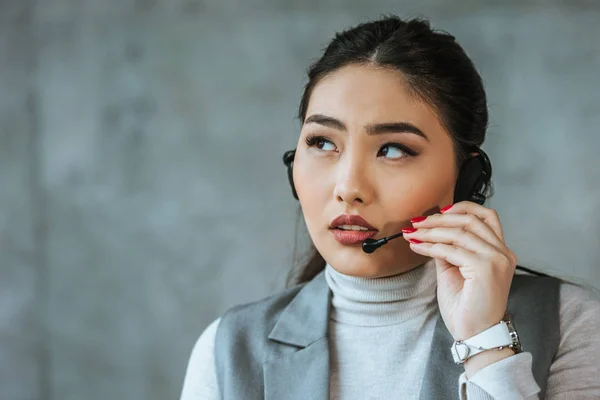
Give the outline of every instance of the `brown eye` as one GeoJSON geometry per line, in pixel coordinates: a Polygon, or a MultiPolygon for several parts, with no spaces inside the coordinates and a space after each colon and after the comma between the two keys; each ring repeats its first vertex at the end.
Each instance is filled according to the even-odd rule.
{"type": "Polygon", "coordinates": [[[308,147],[315,147],[319,150],[326,151],[333,151],[335,150],[335,146],[331,141],[324,137],[320,136],[310,136],[306,138],[306,143],[308,147]]]}
{"type": "Polygon", "coordinates": [[[397,158],[401,158],[404,154],[402,150],[388,144],[388,145],[383,146],[380,150],[378,155],[384,157],[388,157],[388,155],[393,159],[397,158]]]}
{"type": "Polygon", "coordinates": [[[401,158],[415,156],[417,153],[408,148],[397,143],[388,143],[380,148],[379,153],[378,151],[378,156],[381,156],[392,159],[399,159],[401,158]]]}

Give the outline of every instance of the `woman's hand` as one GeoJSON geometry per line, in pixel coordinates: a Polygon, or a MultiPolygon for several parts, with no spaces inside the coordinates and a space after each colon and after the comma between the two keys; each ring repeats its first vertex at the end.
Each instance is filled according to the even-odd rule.
{"type": "Polygon", "coordinates": [[[505,245],[501,225],[496,211],[469,201],[462,201],[442,210],[442,214],[431,215],[419,222],[422,217],[411,220],[416,231],[409,233],[404,229],[404,237],[408,240],[422,243],[411,242],[410,247],[416,253],[435,259],[437,274],[437,292],[440,311],[446,326],[455,340],[464,340],[498,323],[503,317],[506,311],[510,287],[517,262],[517,256],[505,245]]]}

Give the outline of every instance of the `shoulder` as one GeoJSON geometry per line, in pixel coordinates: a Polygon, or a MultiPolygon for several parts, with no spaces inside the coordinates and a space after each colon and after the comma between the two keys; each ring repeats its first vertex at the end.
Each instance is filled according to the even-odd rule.
{"type": "Polygon", "coordinates": [[[306,283],[304,283],[283,290],[271,295],[258,300],[233,306],[224,313],[220,319],[217,335],[221,336],[226,334],[228,330],[234,329],[238,330],[243,327],[251,327],[256,328],[271,324],[285,308],[294,298],[306,283]]]}
{"type": "Polygon", "coordinates": [[[547,286],[551,285],[556,287],[558,287],[562,281],[558,278],[553,276],[549,276],[537,275],[521,273],[515,273],[513,277],[513,285],[516,285],[518,287],[524,286],[525,287],[534,287],[547,286]]]}
{"type": "Polygon", "coordinates": [[[211,322],[200,335],[195,344],[192,350],[188,367],[188,370],[198,370],[201,368],[205,368],[212,365],[215,338],[218,326],[221,319],[220,317],[211,322]]]}
{"type": "Polygon", "coordinates": [[[561,279],[551,276],[546,276],[523,274],[518,273],[513,276],[510,290],[509,303],[513,306],[522,306],[527,303],[529,307],[533,307],[536,309],[530,309],[531,313],[546,312],[544,313],[554,314],[558,313],[561,279]]]}
{"type": "Polygon", "coordinates": [[[188,363],[181,395],[181,400],[204,399],[215,399],[219,398],[219,391],[215,369],[214,354],[214,345],[217,328],[220,322],[220,318],[218,318],[210,323],[197,340],[192,350],[188,363]]]}
{"type": "Polygon", "coordinates": [[[211,354],[214,346],[214,339],[216,335],[217,330],[221,320],[221,317],[218,317],[209,324],[201,334],[196,343],[192,352],[194,354],[209,356],[209,352],[211,354]]]}
{"type": "Polygon", "coordinates": [[[284,290],[259,300],[237,305],[228,309],[221,317],[214,333],[214,355],[215,365],[218,372],[217,376],[227,379],[221,371],[237,371],[247,374],[251,371],[261,371],[260,364],[269,353],[273,344],[268,338],[269,333],[275,325],[281,313],[294,298],[305,284],[301,284],[284,290]]]}
{"type": "MultiPolygon", "coordinates": [[[[553,303],[559,316],[562,325],[566,322],[570,323],[577,320],[581,320],[584,314],[586,317],[597,316],[600,311],[600,290],[586,285],[568,281],[555,276],[540,276],[524,274],[516,274],[513,278],[511,289],[511,296],[516,301],[526,301],[539,307],[546,307],[553,303]]],[[[600,318],[597,323],[600,325],[600,318]]]]}
{"type": "Polygon", "coordinates": [[[595,288],[582,284],[572,282],[562,281],[560,286],[561,298],[563,305],[570,307],[596,307],[600,306],[600,289],[595,288]]]}
{"type": "Polygon", "coordinates": [[[563,281],[560,286],[560,316],[562,332],[567,333],[571,332],[575,335],[575,330],[589,331],[589,333],[596,331],[600,328],[600,299],[599,290],[575,283],[565,282],[563,281]]]}

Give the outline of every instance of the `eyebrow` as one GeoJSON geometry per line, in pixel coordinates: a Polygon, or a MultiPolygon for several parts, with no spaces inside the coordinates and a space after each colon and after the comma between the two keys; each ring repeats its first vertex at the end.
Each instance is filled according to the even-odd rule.
{"type": "MultiPolygon", "coordinates": [[[[411,133],[422,137],[427,140],[429,140],[425,134],[416,126],[408,122],[388,122],[384,123],[372,124],[366,126],[367,135],[376,135],[390,133],[411,133]]],[[[345,131],[347,130],[345,124],[341,121],[335,118],[319,114],[312,114],[305,120],[304,124],[314,123],[338,130],[345,131]]]]}

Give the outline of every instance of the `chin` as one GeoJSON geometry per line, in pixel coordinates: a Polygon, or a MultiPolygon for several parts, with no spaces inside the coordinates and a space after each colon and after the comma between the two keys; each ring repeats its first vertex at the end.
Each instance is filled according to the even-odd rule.
{"type": "Polygon", "coordinates": [[[402,242],[387,245],[370,254],[364,253],[360,245],[352,246],[343,246],[336,242],[334,246],[330,246],[321,253],[327,262],[337,271],[343,274],[360,277],[371,278],[385,277],[399,274],[407,271],[413,268],[417,265],[425,262],[427,258],[413,252],[407,244],[402,247],[402,242]]]}
{"type": "Polygon", "coordinates": [[[360,277],[371,278],[383,275],[387,272],[379,260],[368,254],[363,252],[361,246],[351,247],[344,246],[344,249],[331,251],[331,257],[324,257],[335,270],[343,274],[360,277]]]}

